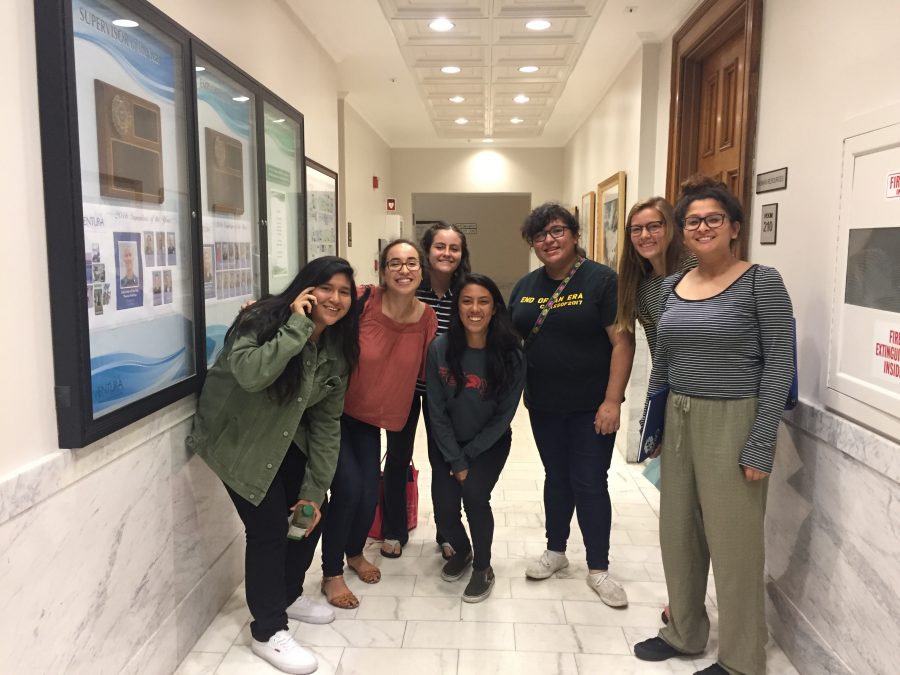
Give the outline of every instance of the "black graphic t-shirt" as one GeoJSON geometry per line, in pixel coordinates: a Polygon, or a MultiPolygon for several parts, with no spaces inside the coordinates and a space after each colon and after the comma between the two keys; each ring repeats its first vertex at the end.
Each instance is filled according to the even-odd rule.
{"type": "MultiPolygon", "coordinates": [[[[549,412],[578,412],[596,410],[604,400],[609,374],[612,347],[605,328],[614,324],[617,307],[617,276],[613,269],[587,259],[569,282],[538,333],[527,349],[527,376],[524,401],[529,408],[549,412]]],[[[515,326],[523,339],[529,334],[540,312],[561,282],[550,278],[542,267],[521,278],[510,295],[510,308],[515,326]]]]}

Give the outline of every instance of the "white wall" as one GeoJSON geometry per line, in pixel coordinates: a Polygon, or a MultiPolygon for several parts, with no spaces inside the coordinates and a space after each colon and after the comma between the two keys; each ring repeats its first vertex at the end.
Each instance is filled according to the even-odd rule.
{"type": "Polygon", "coordinates": [[[531,193],[533,207],[547,201],[564,201],[562,173],[563,167],[563,149],[479,148],[463,149],[396,149],[392,150],[393,179],[398,203],[398,209],[406,218],[406,234],[413,233],[411,197],[412,193],[464,193],[468,192],[507,193],[531,193]]]}
{"type": "Polygon", "coordinates": [[[564,202],[580,205],[582,195],[597,188],[597,184],[618,171],[626,171],[626,205],[637,199],[638,192],[637,185],[640,163],[642,84],[642,53],[639,49],[625,66],[588,118],[574,134],[564,149],[564,202]]]}
{"type": "Polygon", "coordinates": [[[372,262],[378,258],[378,238],[392,239],[397,237],[387,225],[385,199],[393,197],[392,188],[391,151],[386,143],[348,103],[343,101],[343,174],[340,178],[345,208],[340,225],[342,250],[355,269],[357,283],[377,283],[379,278],[372,262]],[[352,223],[352,246],[347,246],[347,222],[352,223]],[[379,188],[373,188],[373,176],[379,178],[379,188]]]}

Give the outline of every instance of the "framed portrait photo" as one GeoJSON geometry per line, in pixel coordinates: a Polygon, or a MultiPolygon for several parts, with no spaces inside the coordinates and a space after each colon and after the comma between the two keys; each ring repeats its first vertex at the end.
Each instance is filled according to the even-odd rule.
{"type": "Polygon", "coordinates": [[[588,257],[595,258],[593,250],[593,237],[596,218],[596,195],[594,190],[582,195],[579,213],[579,222],[581,234],[581,243],[587,253],[588,257]]]}
{"type": "Polygon", "coordinates": [[[623,223],[625,216],[625,201],[626,175],[624,171],[619,171],[598,184],[596,204],[596,221],[593,228],[594,234],[593,247],[594,259],[616,270],[624,245],[624,234],[623,223]]]}

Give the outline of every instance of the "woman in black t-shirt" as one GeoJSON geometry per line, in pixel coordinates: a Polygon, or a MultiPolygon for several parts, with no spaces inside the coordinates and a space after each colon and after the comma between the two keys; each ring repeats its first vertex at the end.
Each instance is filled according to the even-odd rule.
{"type": "Polygon", "coordinates": [[[620,409],[634,354],[634,342],[632,334],[615,329],[617,282],[615,271],[585,258],[578,244],[579,222],[562,205],[550,203],[536,208],[522,226],[522,236],[530,243],[543,266],[522,278],[512,291],[510,307],[516,328],[526,341],[527,375],[525,394],[532,429],[545,471],[544,500],[548,549],[525,572],[530,579],[545,579],[569,565],[565,553],[572,515],[576,511],[586,550],[589,586],[610,606],[620,607],[628,605],[625,590],[609,576],[609,540],[611,524],[611,505],[608,491],[607,474],[620,421],[620,409]]]}

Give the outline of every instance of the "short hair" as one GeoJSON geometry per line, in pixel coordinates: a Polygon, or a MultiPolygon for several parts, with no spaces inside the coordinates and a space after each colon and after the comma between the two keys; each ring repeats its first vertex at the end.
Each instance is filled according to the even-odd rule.
{"type": "Polygon", "coordinates": [[[547,202],[533,209],[522,225],[520,229],[523,238],[531,244],[533,237],[543,230],[550,223],[559,220],[578,238],[580,234],[580,226],[577,219],[567,208],[556,202],[547,202]]]}

